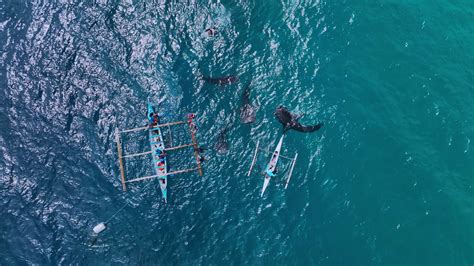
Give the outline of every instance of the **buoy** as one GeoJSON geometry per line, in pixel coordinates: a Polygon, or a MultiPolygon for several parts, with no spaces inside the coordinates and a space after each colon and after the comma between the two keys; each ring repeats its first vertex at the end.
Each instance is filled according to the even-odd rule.
{"type": "Polygon", "coordinates": [[[96,225],[93,229],[94,233],[98,234],[102,232],[102,231],[106,229],[106,227],[105,223],[100,223],[96,225]]]}

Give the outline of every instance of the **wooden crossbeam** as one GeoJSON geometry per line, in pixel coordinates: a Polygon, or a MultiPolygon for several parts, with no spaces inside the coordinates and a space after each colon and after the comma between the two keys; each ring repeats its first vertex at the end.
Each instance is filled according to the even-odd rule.
{"type": "Polygon", "coordinates": [[[164,176],[162,175],[149,175],[151,176],[146,176],[133,179],[125,181],[127,182],[127,183],[140,181],[154,178],[161,176],[164,176]]]}
{"type": "Polygon", "coordinates": [[[179,149],[193,146],[195,144],[185,144],[177,146],[164,149],[166,151],[176,150],[179,149]]]}
{"type": "Polygon", "coordinates": [[[127,155],[125,155],[120,158],[128,158],[132,157],[141,156],[149,154],[153,153],[151,152],[153,151],[149,151],[145,152],[139,153],[127,155]]]}
{"type": "Polygon", "coordinates": [[[177,125],[188,123],[185,121],[178,121],[176,122],[172,122],[163,124],[159,124],[155,126],[151,127],[148,126],[135,128],[123,130],[119,132],[123,133],[126,133],[138,131],[147,130],[151,130],[162,127],[177,125]]]}
{"type": "MultiPolygon", "coordinates": [[[[138,153],[126,155],[121,156],[121,158],[127,158],[139,156],[147,155],[152,153],[152,151],[148,151],[144,152],[138,153]]],[[[170,151],[179,149],[193,146],[195,144],[185,144],[181,145],[164,149],[164,151],[170,151]]]]}
{"type": "Polygon", "coordinates": [[[135,128],[124,130],[121,131],[121,133],[127,133],[137,131],[145,130],[150,127],[146,126],[145,127],[135,128]]]}
{"type": "MultiPolygon", "coordinates": [[[[268,153],[273,154],[273,152],[265,149],[261,149],[261,148],[258,150],[268,153]]],[[[280,154],[279,157],[290,160],[293,160],[293,158],[287,157],[280,154]]]]}
{"type": "Polygon", "coordinates": [[[153,175],[141,177],[133,179],[126,181],[128,183],[141,181],[149,179],[157,178],[158,177],[162,177],[175,174],[179,174],[189,172],[198,170],[198,168],[192,168],[188,169],[178,170],[173,172],[169,172],[164,175],[153,175]]]}

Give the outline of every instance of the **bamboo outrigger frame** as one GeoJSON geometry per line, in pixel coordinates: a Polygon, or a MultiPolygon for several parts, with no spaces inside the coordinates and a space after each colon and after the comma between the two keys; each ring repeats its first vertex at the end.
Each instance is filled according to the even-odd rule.
{"type": "Polygon", "coordinates": [[[124,154],[122,149],[121,134],[135,132],[153,130],[160,128],[167,127],[170,138],[171,147],[165,148],[164,151],[169,151],[181,149],[191,147],[193,147],[196,161],[196,167],[168,172],[167,171],[166,176],[184,173],[188,172],[197,171],[201,177],[202,175],[202,167],[201,165],[198,144],[195,134],[195,128],[194,124],[193,119],[189,118],[188,121],[179,121],[161,124],[151,127],[148,126],[135,128],[130,129],[120,130],[116,127],[115,136],[115,140],[117,145],[118,159],[121,176],[121,182],[123,191],[127,191],[127,183],[135,182],[152,179],[161,176],[157,175],[152,175],[134,178],[134,179],[127,180],[125,175],[124,166],[124,159],[133,157],[144,156],[149,154],[153,154],[151,150],[133,154],[124,154]],[[176,146],[172,146],[171,126],[183,125],[184,124],[188,124],[189,129],[191,136],[191,143],[176,146]]]}
{"type": "MultiPolygon", "coordinates": [[[[285,189],[287,189],[289,183],[298,157],[298,153],[295,153],[294,157],[293,158],[285,156],[279,154],[279,157],[284,159],[290,161],[290,166],[287,176],[286,174],[285,189]]],[[[258,151],[262,152],[266,154],[273,154],[273,152],[267,149],[264,149],[260,148],[260,142],[258,139],[256,145],[253,155],[251,164],[248,173],[247,171],[247,176],[250,176],[252,172],[254,166],[256,162],[258,151]]]]}

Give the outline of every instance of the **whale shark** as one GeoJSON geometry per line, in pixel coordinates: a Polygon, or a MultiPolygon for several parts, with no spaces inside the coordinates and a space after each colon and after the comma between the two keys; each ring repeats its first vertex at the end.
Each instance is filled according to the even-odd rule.
{"type": "Polygon", "coordinates": [[[286,108],[284,106],[280,106],[275,110],[274,114],[279,122],[283,125],[283,133],[285,133],[289,130],[292,129],[301,132],[305,132],[307,133],[316,131],[320,129],[323,125],[323,123],[320,123],[315,125],[311,125],[307,126],[303,125],[298,121],[303,115],[296,115],[292,113],[286,108]]]}

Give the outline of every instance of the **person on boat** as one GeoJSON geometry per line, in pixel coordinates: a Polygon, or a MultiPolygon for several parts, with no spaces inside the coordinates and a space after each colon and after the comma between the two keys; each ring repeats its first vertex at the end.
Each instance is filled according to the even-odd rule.
{"type": "Polygon", "coordinates": [[[204,153],[207,149],[202,147],[197,147],[199,148],[195,148],[194,150],[200,153],[204,153]]]}
{"type": "Polygon", "coordinates": [[[162,151],[160,155],[159,153],[159,157],[161,160],[165,160],[164,159],[166,156],[166,152],[163,151],[163,153],[162,151]]]}
{"type": "MultiPolygon", "coordinates": [[[[149,121],[148,125],[150,129],[151,128],[157,125],[158,121],[158,115],[155,113],[150,113],[148,117],[148,123],[149,121]]],[[[157,131],[152,131],[155,133],[157,133],[157,131]]]]}
{"type": "Polygon", "coordinates": [[[155,150],[156,155],[160,156],[163,152],[162,149],[158,148],[155,150]]]}
{"type": "Polygon", "coordinates": [[[194,118],[196,117],[194,113],[190,113],[188,115],[187,114],[188,122],[190,125],[190,126],[194,133],[198,131],[198,129],[196,125],[193,121],[194,118]]]}
{"type": "Polygon", "coordinates": [[[190,126],[194,133],[198,131],[198,128],[195,123],[191,122],[190,125],[190,126]]]}
{"type": "Polygon", "coordinates": [[[154,113],[152,112],[148,114],[149,125],[150,124],[154,123],[153,122],[153,117],[154,113]]]}
{"type": "Polygon", "coordinates": [[[266,170],[266,174],[271,177],[274,177],[275,175],[275,171],[272,169],[274,168],[270,168],[266,170]]]}
{"type": "Polygon", "coordinates": [[[202,155],[200,155],[199,158],[199,162],[202,163],[207,159],[202,155]]]}

